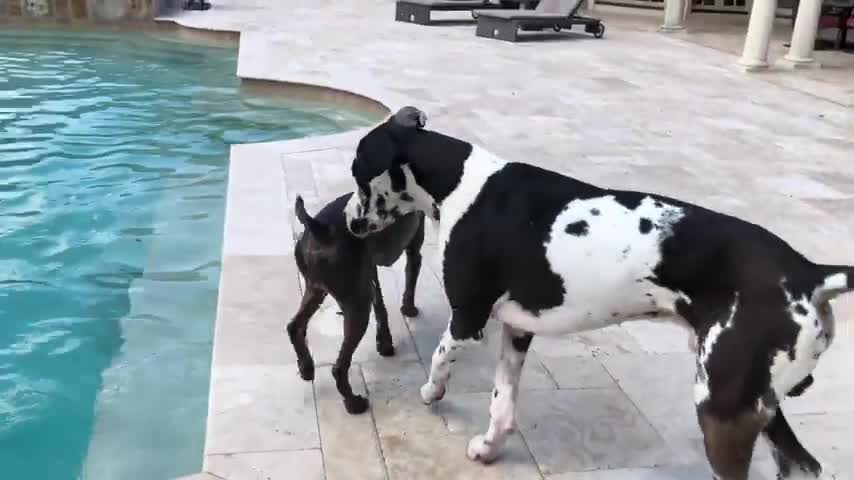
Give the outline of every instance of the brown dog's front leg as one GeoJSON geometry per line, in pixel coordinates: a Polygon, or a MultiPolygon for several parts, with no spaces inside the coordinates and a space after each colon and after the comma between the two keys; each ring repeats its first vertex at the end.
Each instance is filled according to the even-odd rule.
{"type": "Polygon", "coordinates": [[[351,414],[357,414],[365,412],[369,405],[367,399],[353,393],[349,379],[349,371],[353,354],[364,336],[367,329],[370,313],[370,303],[367,296],[358,295],[352,303],[341,305],[344,315],[344,337],[338,357],[332,368],[332,373],[335,380],[337,389],[342,396],[346,410],[351,414]]]}
{"type": "Polygon", "coordinates": [[[376,266],[374,266],[371,282],[372,284],[372,290],[373,304],[377,326],[376,335],[376,344],[377,352],[382,356],[386,357],[395,355],[395,351],[388,321],[388,313],[384,301],[376,266]]]}
{"type": "Polygon", "coordinates": [[[422,218],[419,227],[412,240],[405,250],[407,260],[405,270],[405,287],[402,299],[401,312],[406,317],[413,318],[418,316],[419,311],[414,302],[415,292],[417,282],[421,267],[422,261],[421,249],[424,241],[424,219],[422,218]]]}

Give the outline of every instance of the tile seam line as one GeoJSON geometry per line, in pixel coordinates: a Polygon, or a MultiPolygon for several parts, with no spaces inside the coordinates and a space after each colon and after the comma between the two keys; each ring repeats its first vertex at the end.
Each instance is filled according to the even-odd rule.
{"type": "Polygon", "coordinates": [[[312,381],[312,391],[314,403],[316,426],[318,434],[318,449],[320,453],[321,457],[321,461],[322,475],[324,480],[327,480],[325,460],[325,455],[323,450],[322,435],[320,424],[320,413],[318,408],[317,397],[317,390],[316,385],[314,381],[312,381]]]}
{"type": "MultiPolygon", "coordinates": [[[[238,450],[218,452],[212,452],[204,454],[206,457],[221,456],[227,456],[247,454],[272,453],[293,452],[299,452],[320,451],[322,447],[309,447],[311,448],[273,449],[249,450],[238,450]]],[[[206,474],[211,472],[202,472],[206,474]]]]}
{"type": "MultiPolygon", "coordinates": [[[[616,385],[618,390],[621,392],[634,408],[636,412],[645,422],[658,436],[661,441],[666,445],[668,450],[672,450],[672,446],[668,438],[662,433],[661,429],[656,426],[648,415],[640,409],[640,407],[623,387],[616,377],[601,360],[597,359],[604,370],[612,379],[616,385]]],[[[642,353],[639,355],[647,355],[646,353],[642,353]]],[[[627,354],[630,355],[638,355],[636,354],[627,354]]]]}
{"type": "MultiPolygon", "coordinates": [[[[385,475],[385,479],[389,480],[390,478],[388,467],[381,439],[380,437],[372,404],[369,409],[371,424],[373,428],[373,435],[379,450],[380,458],[383,467],[383,471],[385,475]]],[[[359,364],[359,373],[366,393],[370,398],[370,393],[368,389],[367,381],[362,366],[359,364]]]]}

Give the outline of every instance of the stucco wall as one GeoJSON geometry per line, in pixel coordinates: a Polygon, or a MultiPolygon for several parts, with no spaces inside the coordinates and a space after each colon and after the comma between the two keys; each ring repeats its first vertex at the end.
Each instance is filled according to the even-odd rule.
{"type": "Polygon", "coordinates": [[[149,19],[170,9],[180,8],[180,0],[0,0],[0,17],[43,19],[53,19],[63,21],[74,21],[81,20],[104,21],[140,20],[149,19]]]}

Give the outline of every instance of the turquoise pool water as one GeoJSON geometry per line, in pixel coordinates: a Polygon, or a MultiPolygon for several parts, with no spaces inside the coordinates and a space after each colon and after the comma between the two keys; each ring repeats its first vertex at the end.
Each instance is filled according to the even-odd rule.
{"type": "Polygon", "coordinates": [[[370,119],[328,107],[251,97],[240,89],[236,71],[236,50],[188,45],[137,34],[83,34],[53,31],[48,33],[0,32],[0,470],[0,477],[8,480],[119,479],[161,480],[200,470],[203,445],[212,337],[219,273],[229,144],[264,141],[335,132],[370,123],[370,119]]]}

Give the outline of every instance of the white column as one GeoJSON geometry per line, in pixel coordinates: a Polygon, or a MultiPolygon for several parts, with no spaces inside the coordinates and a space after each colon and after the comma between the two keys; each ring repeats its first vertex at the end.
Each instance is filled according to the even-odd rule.
{"type": "Polygon", "coordinates": [[[767,58],[769,43],[774,21],[777,4],[777,0],[754,0],[750,16],[742,57],[739,59],[738,64],[748,70],[756,70],[768,67],[767,58]]]}
{"type": "Polygon", "coordinates": [[[817,65],[813,57],[814,48],[821,9],[822,0],[802,0],[799,6],[792,36],[790,49],[784,58],[785,62],[794,67],[809,66],[813,66],[817,65]]]}
{"type": "Polygon", "coordinates": [[[676,32],[684,30],[682,23],[684,17],[685,5],[686,0],[665,0],[664,17],[664,22],[659,30],[663,32],[676,32]]]}

